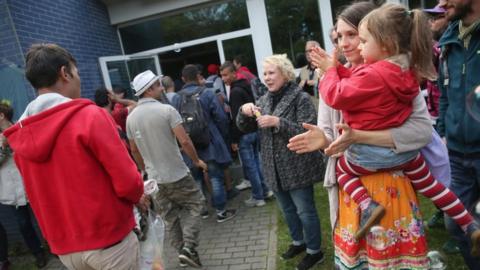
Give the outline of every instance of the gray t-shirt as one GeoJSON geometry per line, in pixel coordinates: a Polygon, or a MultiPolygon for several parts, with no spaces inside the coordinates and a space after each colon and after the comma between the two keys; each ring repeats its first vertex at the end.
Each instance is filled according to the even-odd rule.
{"type": "Polygon", "coordinates": [[[150,179],[156,179],[159,184],[170,183],[178,181],[187,175],[189,171],[183,160],[174,134],[172,129],[183,123],[181,117],[174,107],[169,105],[163,104],[152,98],[141,98],[135,109],[128,115],[126,125],[127,133],[127,137],[134,140],[144,160],[146,172],[148,173],[150,179]]]}

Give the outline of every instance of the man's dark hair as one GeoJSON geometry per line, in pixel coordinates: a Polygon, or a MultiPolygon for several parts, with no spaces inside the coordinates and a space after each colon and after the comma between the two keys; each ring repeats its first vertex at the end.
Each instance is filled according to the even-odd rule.
{"type": "Polygon", "coordinates": [[[236,55],[233,59],[233,61],[237,62],[238,64],[243,65],[244,61],[242,60],[244,60],[244,56],[242,55],[236,55]]]}
{"type": "Polygon", "coordinates": [[[114,86],[112,89],[112,91],[116,94],[121,94],[123,93],[126,97],[127,93],[127,90],[124,88],[120,86],[114,86]]]}
{"type": "Polygon", "coordinates": [[[100,88],[96,89],[94,97],[94,102],[95,102],[97,106],[102,107],[102,108],[108,106],[109,104],[108,90],[104,87],[98,87],[100,88]]]}
{"type": "Polygon", "coordinates": [[[14,112],[12,107],[9,103],[9,102],[1,100],[0,103],[0,113],[4,114],[4,115],[9,122],[12,122],[14,112]]]}
{"type": "Polygon", "coordinates": [[[235,72],[236,70],[235,65],[230,61],[226,61],[219,67],[220,71],[224,71],[223,70],[228,68],[231,72],[235,72]]]}
{"type": "Polygon", "coordinates": [[[72,75],[72,67],[76,65],[76,61],[72,55],[65,49],[55,44],[33,44],[29,49],[26,55],[26,64],[25,73],[27,78],[34,88],[37,89],[54,85],[57,81],[59,77],[59,73],[63,65],[66,67],[66,72],[70,75],[72,75]]]}
{"type": "Polygon", "coordinates": [[[199,73],[198,68],[195,66],[197,65],[189,64],[182,69],[182,76],[186,83],[187,82],[197,82],[197,76],[199,73]]]}

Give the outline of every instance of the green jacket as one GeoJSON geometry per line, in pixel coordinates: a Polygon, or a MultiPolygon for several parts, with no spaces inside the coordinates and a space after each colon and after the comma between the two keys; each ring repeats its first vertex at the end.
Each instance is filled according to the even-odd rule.
{"type": "Polygon", "coordinates": [[[477,86],[480,85],[480,25],[473,31],[470,43],[467,50],[464,46],[463,42],[458,38],[459,32],[459,20],[451,23],[439,41],[442,51],[440,61],[438,85],[441,91],[440,104],[440,114],[437,127],[439,134],[447,139],[447,149],[466,154],[480,153],[480,122],[474,119],[468,110],[466,105],[467,97],[475,98],[472,93],[477,86]]]}

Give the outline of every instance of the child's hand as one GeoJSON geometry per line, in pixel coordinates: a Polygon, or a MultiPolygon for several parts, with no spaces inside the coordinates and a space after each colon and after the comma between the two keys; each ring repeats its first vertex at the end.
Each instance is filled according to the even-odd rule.
{"type": "Polygon", "coordinates": [[[324,50],[319,47],[313,47],[310,56],[312,60],[312,64],[323,71],[324,72],[329,69],[329,68],[334,67],[337,65],[336,56],[336,49],[334,52],[334,57],[329,56],[324,50]]]}

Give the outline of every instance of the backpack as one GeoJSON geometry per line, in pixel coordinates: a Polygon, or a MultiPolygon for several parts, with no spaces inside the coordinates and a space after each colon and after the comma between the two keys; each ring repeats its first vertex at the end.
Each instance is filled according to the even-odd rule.
{"type": "Polygon", "coordinates": [[[196,149],[203,149],[208,147],[210,143],[210,135],[208,126],[208,122],[204,114],[202,106],[200,102],[200,96],[205,88],[199,88],[191,94],[185,93],[184,91],[180,91],[179,94],[181,98],[181,102],[179,108],[179,112],[183,120],[183,125],[187,133],[191,139],[196,149]]]}
{"type": "Polygon", "coordinates": [[[260,80],[260,79],[255,77],[255,78],[250,81],[250,84],[251,88],[254,98],[255,102],[266,93],[267,93],[268,89],[260,80]]]}
{"type": "Polygon", "coordinates": [[[250,85],[254,98],[255,102],[268,91],[268,88],[263,84],[259,78],[248,73],[242,70],[239,70],[239,74],[240,72],[247,80],[250,85]]]}

